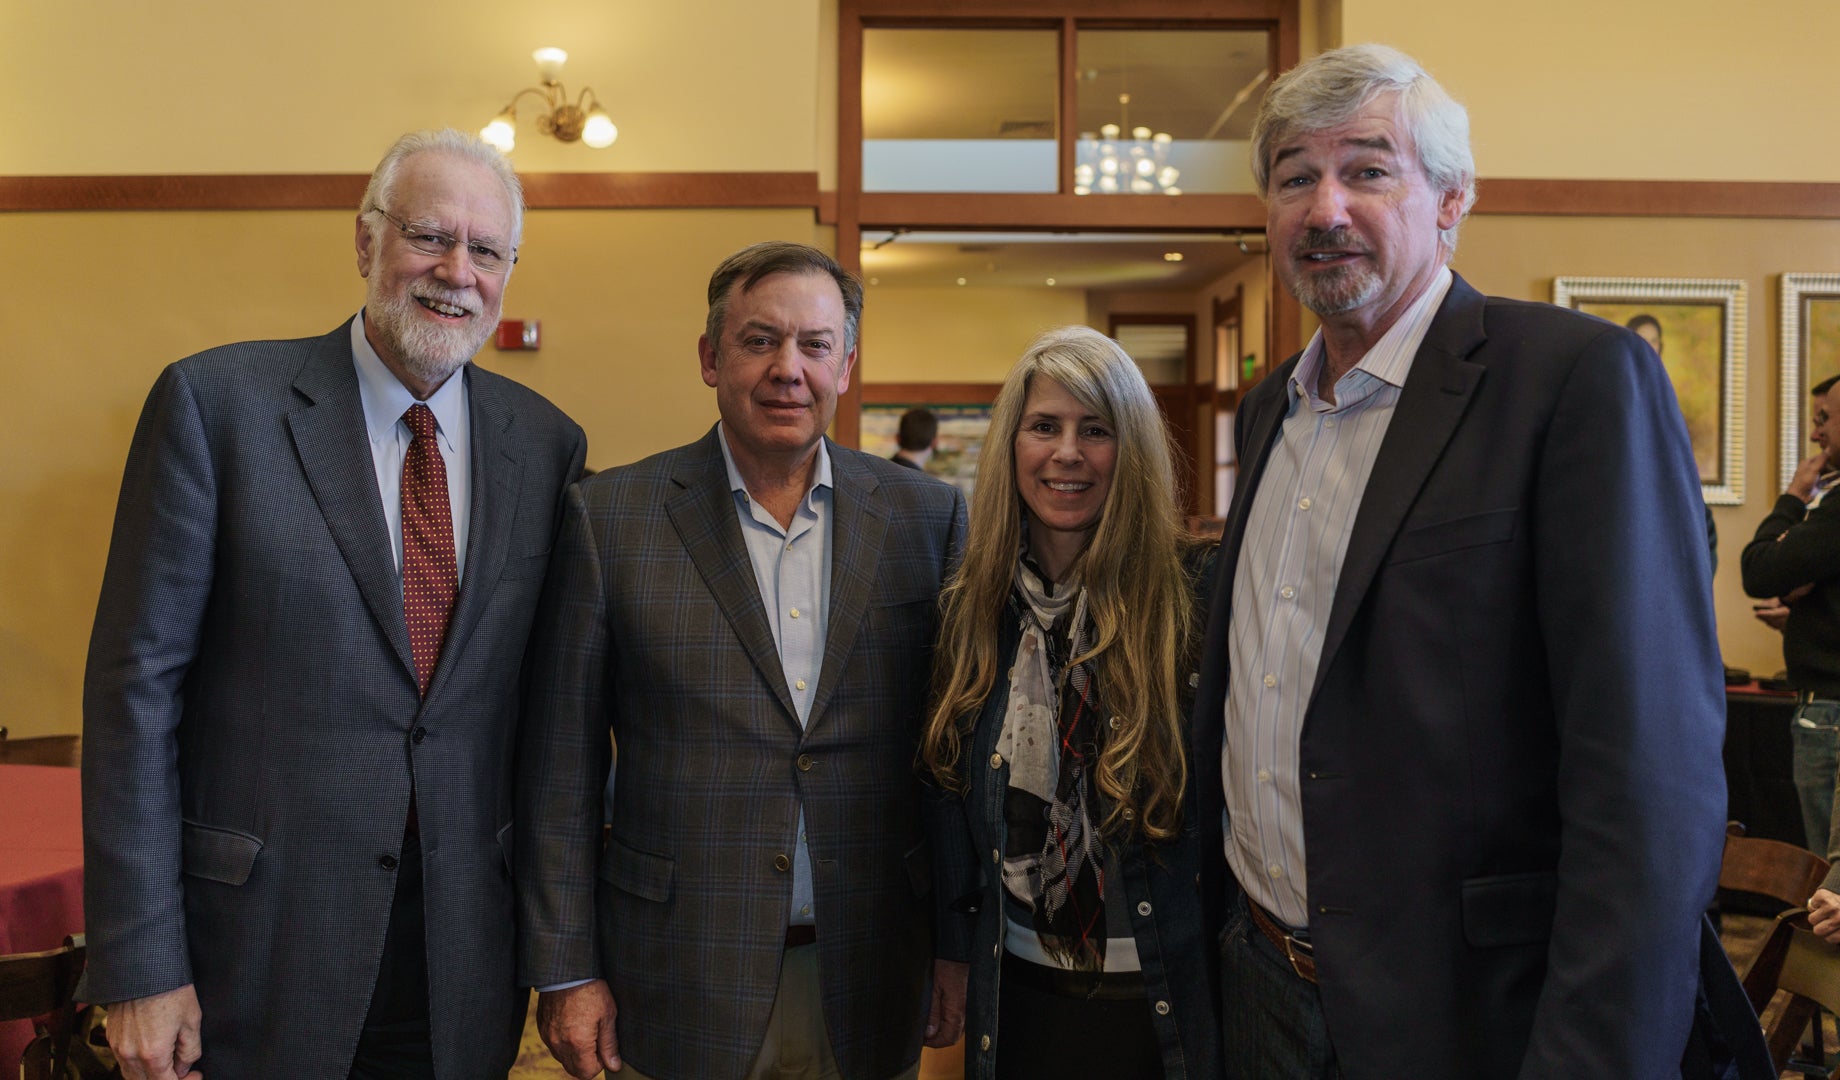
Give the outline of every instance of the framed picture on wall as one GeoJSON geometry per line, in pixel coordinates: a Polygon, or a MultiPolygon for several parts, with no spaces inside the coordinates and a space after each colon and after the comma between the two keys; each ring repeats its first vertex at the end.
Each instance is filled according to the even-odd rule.
{"type": "Polygon", "coordinates": [[[1781,276],[1779,347],[1779,490],[1785,490],[1799,461],[1813,450],[1809,442],[1812,387],[1840,373],[1840,274],[1786,273],[1781,276]]]}
{"type": "Polygon", "coordinates": [[[1686,423],[1706,502],[1715,505],[1739,505],[1744,497],[1744,400],[1746,357],[1746,291],[1742,280],[1560,277],[1554,281],[1554,302],[1626,326],[1642,336],[1657,352],[1669,376],[1686,423]]]}

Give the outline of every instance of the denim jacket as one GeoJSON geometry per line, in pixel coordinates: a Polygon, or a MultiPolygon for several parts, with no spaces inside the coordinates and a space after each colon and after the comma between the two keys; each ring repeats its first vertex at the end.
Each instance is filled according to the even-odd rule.
{"type": "MultiPolygon", "coordinates": [[[[1129,838],[1121,849],[1113,839],[1106,843],[1107,866],[1121,870],[1153,1022],[1168,1080],[1215,1080],[1224,1074],[1219,1040],[1218,949],[1207,937],[1200,890],[1201,850],[1195,823],[1186,819],[1177,838],[1156,844],[1129,838]]],[[[994,870],[1004,848],[1004,808],[1009,762],[992,763],[1007,704],[1007,682],[999,677],[996,690],[985,703],[961,760],[967,788],[961,796],[937,792],[936,820],[947,834],[935,837],[941,957],[971,963],[965,1031],[966,1077],[987,1080],[995,1075],[1000,970],[1006,932],[1000,875],[994,870]]],[[[1008,670],[1018,648],[1020,612],[1010,609],[1000,638],[1001,672],[1008,670]]],[[[1218,763],[1192,763],[1184,810],[1194,806],[1195,768],[1218,768],[1218,763]]]]}

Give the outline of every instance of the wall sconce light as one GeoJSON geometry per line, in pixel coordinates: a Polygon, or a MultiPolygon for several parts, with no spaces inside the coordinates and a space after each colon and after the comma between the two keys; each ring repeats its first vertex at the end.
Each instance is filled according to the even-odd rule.
{"type": "Polygon", "coordinates": [[[540,130],[563,142],[580,141],[593,148],[605,148],[616,140],[618,132],[591,89],[585,88],[572,104],[558,78],[568,54],[560,48],[544,47],[533,52],[542,85],[520,90],[495,119],[480,131],[481,137],[504,153],[510,153],[515,145],[516,104],[527,95],[536,95],[543,103],[537,122],[540,130]]]}

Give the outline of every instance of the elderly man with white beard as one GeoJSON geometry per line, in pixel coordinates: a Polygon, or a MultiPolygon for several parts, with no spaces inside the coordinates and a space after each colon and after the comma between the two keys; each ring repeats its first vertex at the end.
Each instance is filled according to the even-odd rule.
{"type": "Polygon", "coordinates": [[[582,430],[538,394],[468,363],[495,328],[522,231],[522,187],[502,155],[473,136],[447,130],[403,136],[373,173],[356,220],[356,267],[369,284],[363,310],[323,338],[231,344],[171,364],[158,379],[137,425],[126,467],[85,677],[83,778],[89,960],[84,999],[111,1003],[109,1035],[127,1077],[502,1077],[514,1059],[526,1003],[514,980],[509,838],[518,674],[567,485],[580,474],[586,450],[582,430]]]}

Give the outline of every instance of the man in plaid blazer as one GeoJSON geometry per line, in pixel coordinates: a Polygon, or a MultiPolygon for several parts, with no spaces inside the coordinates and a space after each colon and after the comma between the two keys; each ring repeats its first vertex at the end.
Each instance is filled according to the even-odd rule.
{"type": "Polygon", "coordinates": [[[962,1018],[963,980],[940,979],[930,1018],[926,979],[933,954],[929,863],[913,761],[928,672],[937,593],[962,544],[966,504],[956,488],[824,439],[854,361],[862,286],[826,255],[803,245],[766,242],[730,256],[710,280],[708,329],[698,345],[703,379],[716,390],[721,422],[699,441],[602,474],[573,487],[533,638],[520,751],[516,849],[521,978],[540,989],[539,1030],[570,1073],[715,1080],[764,1075],[884,1080],[913,1073],[921,1039],[949,1045],[962,1018]],[[611,835],[602,849],[603,791],[612,786],[611,835]],[[618,747],[618,784],[611,784],[609,731],[618,747]]]}

